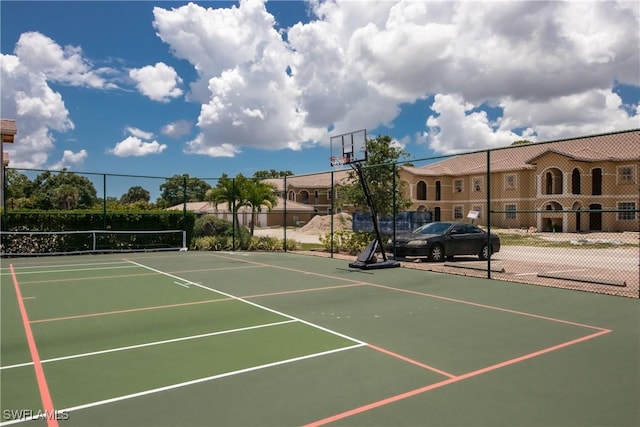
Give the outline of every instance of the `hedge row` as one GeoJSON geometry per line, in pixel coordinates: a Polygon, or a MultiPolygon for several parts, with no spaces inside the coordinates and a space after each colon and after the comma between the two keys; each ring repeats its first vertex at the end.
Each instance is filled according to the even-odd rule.
{"type": "MultiPolygon", "coordinates": [[[[130,231],[187,230],[187,247],[190,243],[196,216],[191,212],[184,213],[180,211],[118,211],[105,213],[100,211],[25,211],[23,212],[7,212],[2,215],[3,231],[36,232],[85,231],[89,230],[130,231]]],[[[80,252],[92,249],[94,242],[85,234],[44,236],[2,235],[3,253],[30,253],[80,252]]],[[[102,236],[94,243],[99,250],[119,250],[148,248],[181,245],[182,238],[176,235],[150,234],[125,234],[102,236]],[[177,238],[181,241],[174,242],[177,238]]]]}

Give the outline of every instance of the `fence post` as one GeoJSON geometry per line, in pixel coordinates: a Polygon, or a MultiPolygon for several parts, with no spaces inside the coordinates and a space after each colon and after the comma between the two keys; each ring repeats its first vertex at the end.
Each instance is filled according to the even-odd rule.
{"type": "Polygon", "coordinates": [[[333,220],[335,211],[335,200],[334,177],[334,170],[331,170],[330,191],[331,196],[330,201],[330,213],[331,217],[330,228],[330,257],[333,258],[334,256],[334,224],[333,220]]]}
{"type": "Polygon", "coordinates": [[[283,200],[284,198],[283,215],[283,228],[284,226],[283,235],[283,246],[284,252],[287,252],[287,202],[288,198],[287,181],[287,177],[285,174],[284,179],[284,195],[283,200]]]}
{"type": "Polygon", "coordinates": [[[107,173],[103,174],[103,230],[107,230],[107,193],[106,189],[107,181],[106,174],[107,173]]]}
{"type": "Polygon", "coordinates": [[[488,249],[487,266],[487,277],[491,280],[491,260],[492,250],[491,227],[491,198],[490,159],[490,155],[491,151],[487,149],[486,164],[487,176],[486,180],[487,184],[486,186],[487,202],[487,245],[488,249]]]}

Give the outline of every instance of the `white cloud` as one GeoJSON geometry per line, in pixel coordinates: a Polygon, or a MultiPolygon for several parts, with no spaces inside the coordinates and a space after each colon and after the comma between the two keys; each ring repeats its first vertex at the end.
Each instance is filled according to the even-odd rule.
{"type": "MultiPolygon", "coordinates": [[[[11,155],[11,166],[22,168],[39,168],[46,167],[49,156],[57,143],[52,131],[64,133],[73,130],[75,126],[60,92],[55,91],[49,86],[52,82],[61,85],[79,86],[97,89],[109,89],[117,87],[101,76],[114,71],[108,68],[93,69],[92,64],[83,56],[80,48],[71,46],[62,47],[45,35],[35,32],[28,32],[21,35],[15,47],[14,55],[2,54],[0,58],[0,77],[2,82],[1,101],[0,107],[3,117],[14,118],[18,125],[18,132],[15,143],[5,148],[11,155]]],[[[71,156],[66,161],[72,163],[79,156],[71,156]]],[[[61,164],[63,160],[50,167],[61,164]]],[[[82,151],[77,154],[82,158],[82,151]]]]}
{"type": "Polygon", "coordinates": [[[206,136],[200,133],[196,138],[188,142],[184,151],[187,154],[192,154],[205,155],[211,157],[233,157],[241,152],[239,149],[228,143],[216,144],[211,144],[206,142],[206,136]]]}
{"type": "Polygon", "coordinates": [[[634,108],[622,108],[612,89],[617,82],[638,86],[640,81],[639,31],[640,5],[636,2],[504,2],[330,1],[310,0],[313,19],[284,30],[284,38],[275,31],[275,22],[262,0],[247,0],[234,7],[213,9],[191,4],[170,10],[154,7],[154,27],[178,58],[188,60],[198,72],[198,80],[192,84],[189,98],[202,103],[198,124],[202,135],[190,142],[186,152],[230,156],[244,146],[300,149],[309,144],[328,143],[327,129],[337,132],[391,125],[400,111],[399,105],[436,95],[437,116],[431,117],[422,137],[437,151],[448,152],[503,145],[521,137],[522,128],[542,139],[603,131],[638,120],[634,108]],[[502,106],[503,116],[492,122],[482,109],[484,105],[502,106]],[[566,117],[570,122],[545,121],[544,112],[557,118],[566,117]]]}
{"type": "Polygon", "coordinates": [[[482,111],[472,111],[474,106],[466,102],[458,95],[436,95],[431,107],[438,115],[432,116],[426,121],[429,131],[425,136],[431,149],[438,153],[450,154],[477,149],[505,146],[520,138],[509,130],[494,130],[494,124],[490,123],[486,113],[482,111]]]}
{"type": "Polygon", "coordinates": [[[160,144],[156,141],[146,142],[135,136],[129,136],[124,140],[116,144],[113,149],[109,150],[108,152],[119,157],[128,157],[135,156],[137,157],[155,154],[159,154],[167,148],[167,144],[160,144]]]}
{"type": "Polygon", "coordinates": [[[129,126],[125,128],[125,131],[130,134],[141,139],[145,139],[148,140],[153,138],[154,134],[150,132],[146,132],[140,129],[133,127],[129,126]]]}
{"type": "Polygon", "coordinates": [[[51,169],[58,170],[65,168],[69,169],[73,165],[81,165],[85,161],[88,156],[87,151],[83,149],[75,153],[70,150],[64,150],[62,158],[60,161],[52,165],[51,164],[51,169]]]}
{"type": "Polygon", "coordinates": [[[168,124],[162,127],[161,132],[163,135],[168,136],[174,138],[178,138],[189,134],[193,125],[192,121],[184,120],[180,120],[168,124]]]}
{"type": "MultiPolygon", "coordinates": [[[[108,82],[98,74],[89,61],[83,57],[81,48],[72,46],[62,47],[48,37],[38,32],[28,32],[21,35],[16,45],[15,53],[23,65],[33,73],[43,73],[48,80],[76,86],[84,86],[96,88],[115,88],[114,84],[108,82]]],[[[102,73],[107,73],[111,69],[101,69],[102,73]]]]}
{"type": "Polygon", "coordinates": [[[36,168],[43,167],[47,162],[49,153],[53,150],[55,143],[51,130],[65,132],[74,128],[74,124],[69,117],[69,113],[60,94],[52,90],[49,86],[45,76],[42,72],[33,71],[23,64],[19,56],[9,55],[2,55],[0,63],[0,78],[2,82],[1,101],[1,109],[3,117],[15,118],[18,126],[18,132],[15,143],[4,148],[11,154],[11,167],[36,168]]]}
{"type": "Polygon", "coordinates": [[[178,87],[182,82],[182,80],[173,68],[161,62],[151,66],[147,66],[137,69],[130,70],[129,75],[136,83],[138,90],[144,95],[155,101],[164,102],[168,102],[172,98],[176,98],[182,95],[182,90],[178,87]]]}

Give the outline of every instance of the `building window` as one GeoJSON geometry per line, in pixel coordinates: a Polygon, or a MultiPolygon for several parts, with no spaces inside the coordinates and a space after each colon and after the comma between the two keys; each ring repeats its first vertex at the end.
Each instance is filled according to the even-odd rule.
{"type": "Polygon", "coordinates": [[[436,193],[435,196],[436,200],[441,200],[441,181],[436,181],[435,185],[436,189],[436,193]]]}
{"type": "Polygon", "coordinates": [[[506,204],[505,207],[505,218],[507,220],[514,220],[518,217],[517,216],[516,212],[517,208],[516,204],[506,204]]]}
{"type": "Polygon", "coordinates": [[[574,168],[572,174],[572,194],[581,194],[581,190],[580,179],[581,178],[580,171],[576,168],[574,168]]]}
{"type": "Polygon", "coordinates": [[[472,209],[473,211],[477,211],[478,212],[478,216],[477,219],[481,219],[482,217],[482,206],[473,206],[472,209]]]}
{"type": "Polygon", "coordinates": [[[636,204],[633,202],[620,202],[617,209],[624,212],[618,212],[618,220],[636,220],[636,204]]]}
{"type": "Polygon", "coordinates": [[[454,192],[459,193],[461,193],[463,190],[463,180],[461,179],[456,179],[458,180],[454,180],[454,192]]]}
{"type": "Polygon", "coordinates": [[[602,195],[602,169],[600,168],[596,168],[592,170],[592,195],[602,195]]]}
{"type": "Polygon", "coordinates": [[[456,220],[463,219],[463,207],[461,206],[454,206],[454,219],[456,220]]]}
{"type": "Polygon", "coordinates": [[[309,202],[309,193],[305,190],[304,190],[300,192],[299,198],[299,202],[304,204],[308,204],[309,202]]]}
{"type": "Polygon", "coordinates": [[[636,174],[635,167],[631,166],[619,166],[618,169],[618,184],[636,184],[636,174]]]}
{"type": "Polygon", "coordinates": [[[290,191],[288,195],[288,199],[292,201],[295,201],[295,192],[291,191],[290,191]]]}
{"type": "Polygon", "coordinates": [[[314,190],[314,196],[315,200],[317,200],[319,196],[319,192],[318,190],[314,190]]]}
{"type": "Polygon", "coordinates": [[[515,189],[516,187],[516,175],[514,174],[510,174],[505,176],[505,189],[509,190],[511,189],[515,189]]]}
{"type": "Polygon", "coordinates": [[[544,184],[545,194],[563,194],[563,179],[562,172],[556,168],[552,168],[545,173],[544,178],[544,184]]]}
{"type": "Polygon", "coordinates": [[[426,200],[427,198],[427,187],[425,182],[420,180],[417,184],[417,194],[416,196],[417,200],[426,200]]]}
{"type": "Polygon", "coordinates": [[[473,178],[472,179],[472,187],[474,192],[478,192],[482,191],[482,183],[483,179],[480,177],[475,177],[473,178]]]}

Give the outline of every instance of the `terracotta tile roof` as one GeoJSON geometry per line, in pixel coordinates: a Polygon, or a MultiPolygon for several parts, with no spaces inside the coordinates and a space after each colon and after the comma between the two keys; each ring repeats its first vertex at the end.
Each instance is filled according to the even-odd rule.
{"type": "MultiPolygon", "coordinates": [[[[640,160],[640,129],[626,131],[583,137],[546,143],[535,143],[517,146],[513,148],[494,150],[490,152],[490,167],[492,172],[534,169],[537,159],[548,153],[556,153],[583,162],[640,160]]],[[[432,164],[420,167],[402,166],[403,170],[414,175],[425,176],[467,175],[486,172],[487,152],[475,152],[469,154],[457,155],[432,164]]]]}
{"type": "Polygon", "coordinates": [[[0,119],[0,129],[1,133],[6,134],[11,134],[15,135],[17,133],[17,129],[15,120],[7,119],[0,119]]]}
{"type": "MultiPolygon", "coordinates": [[[[329,188],[331,185],[331,172],[326,172],[322,173],[296,176],[288,176],[286,180],[287,186],[292,186],[298,188],[329,188]]],[[[346,180],[349,170],[340,170],[334,172],[334,184],[339,184],[346,180]]],[[[270,179],[265,179],[264,182],[270,183],[275,185],[278,191],[284,191],[284,178],[272,178],[270,179]]]]}
{"type": "MultiPolygon", "coordinates": [[[[192,211],[198,214],[216,213],[217,212],[223,213],[229,211],[227,203],[219,203],[216,208],[209,202],[203,201],[201,202],[186,202],[186,208],[188,211],[192,211]]],[[[288,200],[286,202],[286,208],[288,212],[314,212],[314,207],[310,205],[288,200]]],[[[270,212],[284,212],[284,199],[278,197],[276,205],[272,208],[270,212]]],[[[171,210],[183,210],[183,204],[177,204],[166,209],[171,210]]],[[[240,212],[249,211],[251,210],[248,208],[244,207],[237,210],[240,212]]],[[[263,212],[267,212],[266,208],[263,208],[263,212]]]]}

